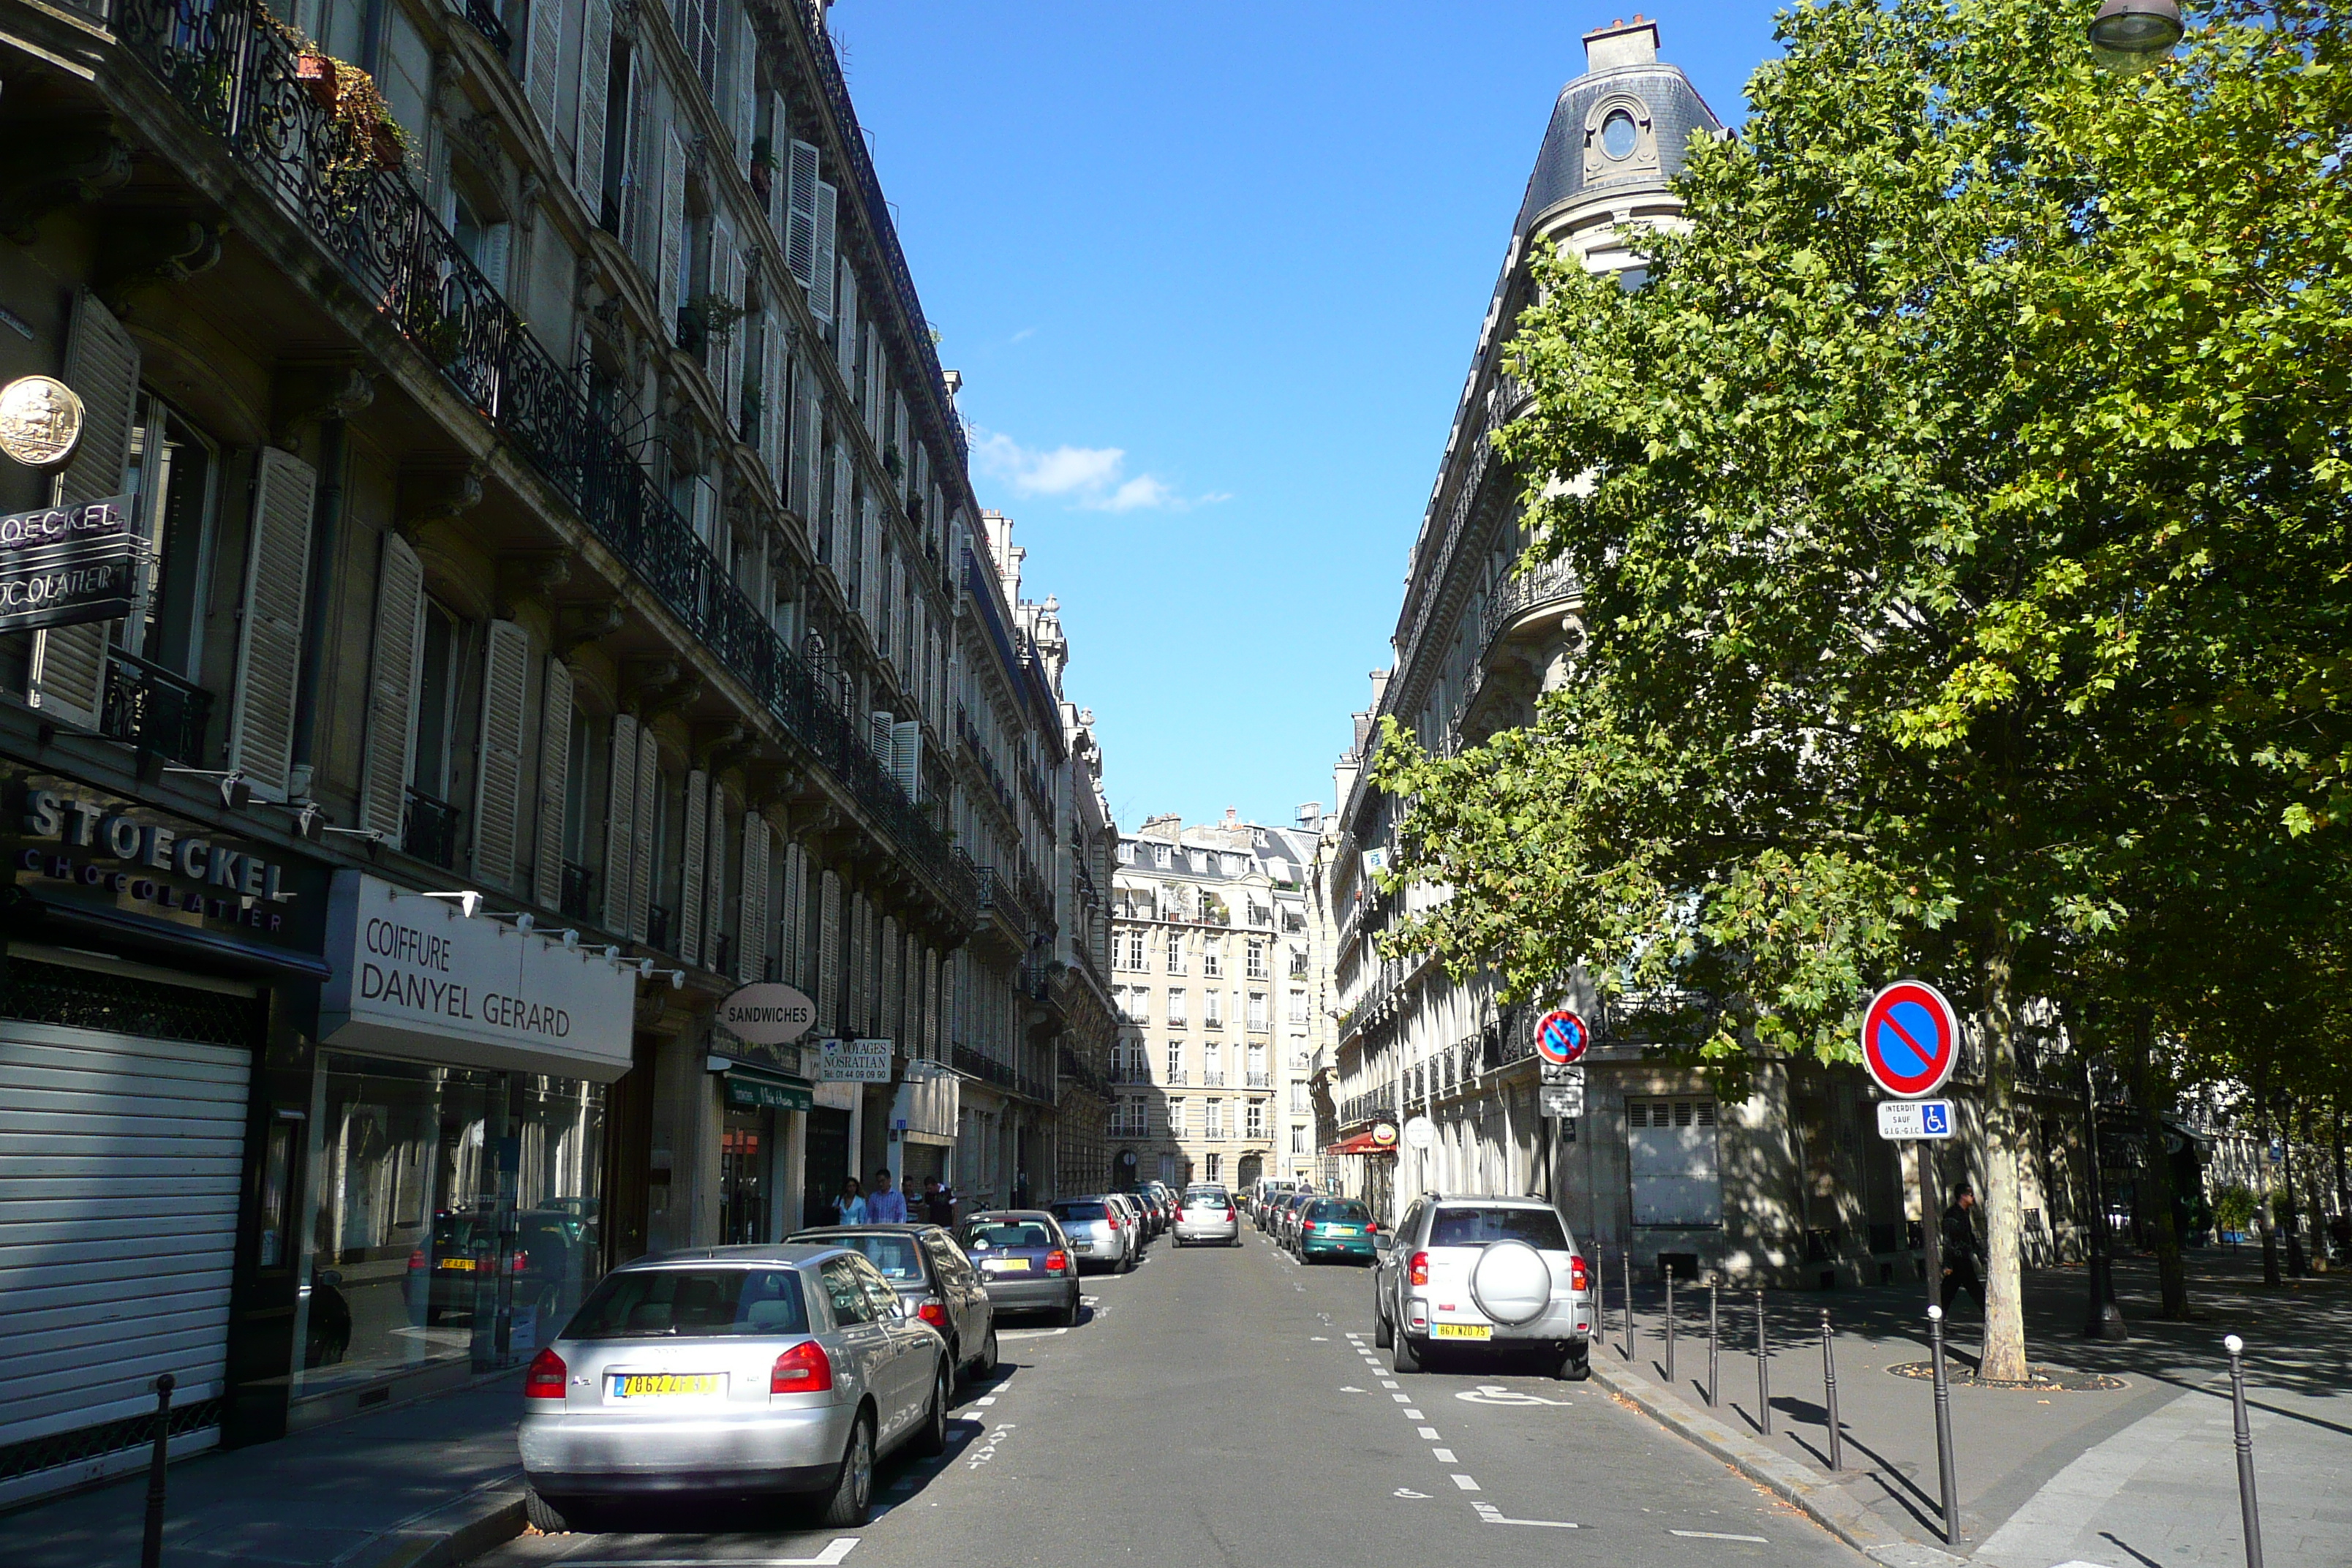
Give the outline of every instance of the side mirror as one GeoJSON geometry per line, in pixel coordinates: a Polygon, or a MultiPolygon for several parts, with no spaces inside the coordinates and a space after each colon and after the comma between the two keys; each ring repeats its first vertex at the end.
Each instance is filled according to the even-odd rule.
{"type": "Polygon", "coordinates": [[[1374,1232],[1372,1238],[1373,1244],[1377,1252],[1385,1253],[1391,1251],[1394,1245],[1394,1237],[1385,1229],[1374,1232]]]}

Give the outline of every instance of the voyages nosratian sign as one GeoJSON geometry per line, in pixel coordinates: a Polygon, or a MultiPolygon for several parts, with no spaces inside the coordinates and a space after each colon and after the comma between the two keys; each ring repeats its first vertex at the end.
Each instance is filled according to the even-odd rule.
{"type": "Polygon", "coordinates": [[[39,509],[0,516],[0,631],[60,627],[127,616],[133,608],[136,570],[143,544],[132,527],[129,496],[120,496],[78,505],[39,509]]]}

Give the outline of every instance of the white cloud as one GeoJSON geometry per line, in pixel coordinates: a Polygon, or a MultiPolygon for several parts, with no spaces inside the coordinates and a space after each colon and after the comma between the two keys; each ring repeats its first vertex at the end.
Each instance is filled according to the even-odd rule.
{"type": "Polygon", "coordinates": [[[1187,499],[1159,476],[1148,473],[1127,474],[1124,448],[1061,446],[1049,450],[1029,449],[1004,434],[976,431],[975,455],[984,471],[1009,483],[1020,496],[1057,499],[1080,509],[1118,512],[1144,510],[1182,510],[1231,499],[1225,492],[1187,499]]]}

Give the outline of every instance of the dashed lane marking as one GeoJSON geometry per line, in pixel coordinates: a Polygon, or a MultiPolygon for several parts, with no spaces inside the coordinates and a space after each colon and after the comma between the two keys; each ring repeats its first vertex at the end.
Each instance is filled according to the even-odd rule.
{"type": "Polygon", "coordinates": [[[1396,1498],[1411,1500],[1426,1500],[1430,1495],[1405,1488],[1398,1488],[1391,1494],[1396,1498]]]}
{"type": "Polygon", "coordinates": [[[1393,1400],[1401,1404],[1409,1403],[1410,1395],[1400,1393],[1390,1395],[1393,1400]]]}
{"type": "Polygon", "coordinates": [[[1351,1385],[1342,1385],[1339,1391],[1344,1394],[1362,1394],[1370,1391],[1351,1385]]]}
{"type": "Polygon", "coordinates": [[[1380,1380],[1380,1385],[1386,1389],[1394,1390],[1400,1388],[1401,1384],[1394,1380],[1380,1380]]]}
{"type": "Polygon", "coordinates": [[[1760,1543],[1769,1543],[1769,1539],[1761,1536],[1733,1533],[1669,1529],[1668,1534],[1684,1538],[1760,1543]]]}
{"type": "Polygon", "coordinates": [[[1510,1518],[1504,1516],[1498,1507],[1481,1502],[1472,1505],[1485,1523],[1576,1530],[1580,1527],[1575,1522],[1510,1518]]]}
{"type": "MultiPolygon", "coordinates": [[[[837,1568],[860,1542],[856,1537],[835,1538],[815,1556],[803,1557],[741,1558],[726,1560],[730,1564],[748,1568],[837,1568]]],[[[594,1560],[594,1568],[705,1568],[710,1559],[600,1559],[594,1560]]]]}
{"type": "Polygon", "coordinates": [[[991,1394],[981,1398],[974,1402],[977,1405],[984,1407],[993,1405],[997,1401],[998,1396],[991,1394]]]}
{"type": "Polygon", "coordinates": [[[1457,1462],[1454,1450],[1444,1447],[1436,1447],[1432,1450],[1434,1457],[1440,1463],[1450,1464],[1457,1462]]]}
{"type": "Polygon", "coordinates": [[[1419,1410],[1408,1407],[1402,1412],[1406,1418],[1418,1422],[1424,1419],[1423,1413],[1419,1410]]]}
{"type": "Polygon", "coordinates": [[[1476,1491],[1482,1489],[1471,1476],[1456,1473],[1450,1478],[1459,1489],[1465,1491],[1476,1491]]]}
{"type": "Polygon", "coordinates": [[[1423,1440],[1435,1441],[1441,1436],[1436,1428],[1425,1426],[1419,1428],[1418,1434],[1423,1440]]]}

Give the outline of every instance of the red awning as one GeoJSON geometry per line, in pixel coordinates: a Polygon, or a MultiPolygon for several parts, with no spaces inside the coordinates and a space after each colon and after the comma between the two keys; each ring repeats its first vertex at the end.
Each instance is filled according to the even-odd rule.
{"type": "Polygon", "coordinates": [[[1336,1155],[1394,1154],[1393,1143],[1384,1144],[1378,1142],[1370,1132],[1363,1132],[1328,1147],[1327,1153],[1336,1155]]]}

